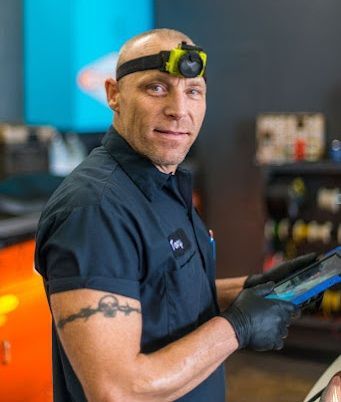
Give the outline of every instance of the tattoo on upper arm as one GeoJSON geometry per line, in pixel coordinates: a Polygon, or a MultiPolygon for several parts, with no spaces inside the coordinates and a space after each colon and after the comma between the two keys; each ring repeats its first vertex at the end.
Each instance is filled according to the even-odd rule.
{"type": "Polygon", "coordinates": [[[136,308],[131,307],[127,302],[125,305],[120,305],[118,300],[115,296],[111,295],[104,295],[99,301],[97,308],[88,307],[80,309],[80,311],[67,317],[60,319],[57,324],[58,328],[62,329],[68,323],[78,319],[82,319],[86,320],[93,315],[98,313],[104,315],[104,317],[115,317],[118,312],[122,312],[126,316],[133,312],[141,313],[141,310],[136,308]]]}

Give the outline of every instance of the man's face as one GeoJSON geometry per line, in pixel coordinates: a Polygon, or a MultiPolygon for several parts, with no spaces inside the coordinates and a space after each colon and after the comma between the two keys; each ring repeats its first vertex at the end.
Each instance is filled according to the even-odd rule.
{"type": "MultiPolygon", "coordinates": [[[[178,164],[182,162],[198,134],[204,118],[206,107],[206,83],[202,77],[190,78],[178,78],[154,69],[130,74],[122,78],[118,86],[115,126],[120,133],[136,151],[150,159],[159,169],[165,172],[171,172],[175,170],[178,164]]],[[[167,44],[156,44],[154,53],[175,47],[177,43],[167,44]]]]}

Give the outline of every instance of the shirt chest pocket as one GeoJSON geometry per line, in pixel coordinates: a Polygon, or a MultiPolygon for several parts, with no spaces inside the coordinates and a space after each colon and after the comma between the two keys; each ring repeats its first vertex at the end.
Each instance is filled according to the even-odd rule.
{"type": "Polygon", "coordinates": [[[199,315],[200,305],[200,296],[202,285],[203,275],[201,266],[198,262],[198,257],[197,253],[195,250],[171,261],[169,269],[165,273],[165,291],[167,300],[168,316],[168,327],[169,335],[172,341],[177,339],[192,331],[196,328],[199,315]]]}

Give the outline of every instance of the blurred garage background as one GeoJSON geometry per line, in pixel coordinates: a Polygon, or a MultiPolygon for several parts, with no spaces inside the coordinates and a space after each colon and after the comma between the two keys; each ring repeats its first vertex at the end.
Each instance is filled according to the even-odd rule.
{"type": "MultiPolygon", "coordinates": [[[[194,200],[208,227],[213,228],[217,242],[217,277],[243,275],[264,270],[281,261],[311,251],[321,254],[341,244],[341,23],[341,3],[336,0],[255,0],[251,1],[213,0],[58,0],[0,0],[0,385],[0,402],[38,402],[51,400],[50,317],[42,283],[33,268],[34,235],[40,212],[47,199],[61,181],[100,141],[112,118],[110,109],[105,104],[103,81],[113,75],[119,47],[130,37],[150,28],[169,27],[185,32],[208,52],[208,111],[199,139],[184,163],[195,175],[194,200]]],[[[326,293],[321,303],[305,311],[292,327],[284,351],[277,353],[236,353],[227,364],[227,378],[230,402],[253,401],[301,402],[316,380],[341,351],[341,288],[336,286],[326,293]]]]}

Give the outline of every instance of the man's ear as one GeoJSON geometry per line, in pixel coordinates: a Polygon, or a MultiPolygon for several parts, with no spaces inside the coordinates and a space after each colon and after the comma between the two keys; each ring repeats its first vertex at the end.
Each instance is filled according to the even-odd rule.
{"type": "Polygon", "coordinates": [[[119,112],[120,101],[120,97],[119,86],[117,81],[111,78],[109,78],[105,81],[105,85],[107,100],[108,104],[111,109],[116,112],[119,112]]]}

